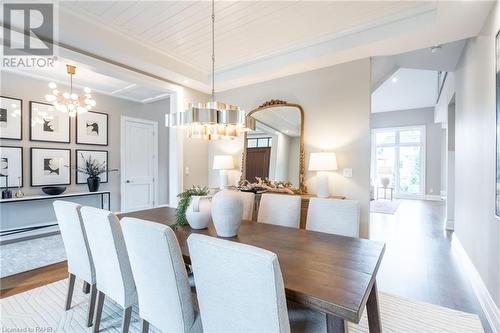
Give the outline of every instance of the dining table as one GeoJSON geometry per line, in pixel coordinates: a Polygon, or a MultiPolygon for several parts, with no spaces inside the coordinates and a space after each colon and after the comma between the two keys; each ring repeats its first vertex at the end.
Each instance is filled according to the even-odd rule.
{"type": "MultiPolygon", "coordinates": [[[[367,312],[369,332],[376,333],[383,331],[380,316],[376,278],[385,250],[385,243],[371,240],[317,232],[250,221],[242,221],[237,236],[224,239],[269,250],[277,255],[282,274],[287,300],[297,303],[307,308],[326,314],[326,324],[327,332],[346,332],[348,322],[359,323],[365,307],[367,312]]],[[[127,213],[119,214],[117,218],[132,217],[173,226],[176,222],[176,208],[162,207],[127,213]]],[[[186,225],[173,228],[178,240],[185,263],[191,263],[187,239],[192,233],[218,237],[214,226],[211,222],[207,229],[196,230],[186,225]]]]}

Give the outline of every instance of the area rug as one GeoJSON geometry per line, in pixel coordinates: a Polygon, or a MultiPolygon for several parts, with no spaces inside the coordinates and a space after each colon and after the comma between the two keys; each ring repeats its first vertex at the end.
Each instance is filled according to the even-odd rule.
{"type": "Polygon", "coordinates": [[[400,204],[400,202],[396,200],[390,200],[380,199],[378,200],[374,200],[370,202],[370,212],[373,213],[391,214],[395,214],[400,204]]]}
{"type": "MultiPolygon", "coordinates": [[[[1,323],[3,331],[14,332],[30,331],[37,332],[87,332],[90,330],[85,326],[88,297],[81,292],[81,282],[77,281],[71,309],[65,312],[63,308],[68,280],[66,279],[0,300],[1,315],[1,323]]],[[[379,300],[383,332],[403,332],[410,333],[414,332],[467,333],[484,332],[479,319],[477,315],[449,309],[443,307],[415,301],[384,293],[379,293],[379,300]]],[[[106,297],[101,324],[101,332],[120,332],[122,309],[106,297]]],[[[360,324],[349,323],[349,333],[369,333],[366,314],[365,312],[360,324]]],[[[134,306],[132,317],[130,332],[140,332],[140,320],[138,314],[138,308],[134,306]]],[[[159,332],[152,326],[149,332],[159,332]]]]}
{"type": "Polygon", "coordinates": [[[60,234],[55,235],[17,242],[0,246],[0,277],[3,278],[15,274],[46,266],[66,260],[66,255],[63,242],[60,234]]]}

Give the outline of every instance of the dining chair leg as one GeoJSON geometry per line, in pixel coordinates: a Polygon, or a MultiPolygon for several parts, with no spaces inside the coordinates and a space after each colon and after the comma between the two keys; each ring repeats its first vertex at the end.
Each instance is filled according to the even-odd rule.
{"type": "Polygon", "coordinates": [[[122,324],[122,328],[121,332],[124,333],[128,333],[131,319],[132,310],[132,306],[130,306],[124,309],[122,324]]]}
{"type": "Polygon", "coordinates": [[[88,308],[87,327],[91,327],[93,322],[93,318],[94,314],[96,297],[97,295],[97,291],[96,284],[92,284],[90,287],[91,291],[90,292],[90,298],[88,308]]]}
{"type": "Polygon", "coordinates": [[[69,276],[69,281],[67,295],[65,309],[66,311],[70,309],[71,308],[71,304],[73,293],[75,283],[75,279],[76,279],[75,275],[70,273],[69,276]]]}
{"type": "Polygon", "coordinates": [[[148,333],[149,329],[149,322],[143,319],[142,318],[141,333],[148,333]]]}
{"type": "Polygon", "coordinates": [[[346,333],[347,331],[347,326],[344,320],[343,319],[330,314],[326,314],[327,333],[346,333]]]}
{"type": "Polygon", "coordinates": [[[82,292],[85,294],[89,294],[91,287],[90,289],[90,284],[88,282],[84,281],[83,283],[82,292]]]}
{"type": "Polygon", "coordinates": [[[105,297],[105,294],[98,290],[97,303],[95,311],[94,326],[93,332],[95,333],[99,332],[100,323],[102,314],[105,297]]]}

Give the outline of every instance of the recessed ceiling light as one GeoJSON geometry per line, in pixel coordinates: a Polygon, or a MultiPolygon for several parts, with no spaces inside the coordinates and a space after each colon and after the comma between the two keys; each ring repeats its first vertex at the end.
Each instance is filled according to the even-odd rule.
{"type": "Polygon", "coordinates": [[[398,82],[398,77],[394,77],[390,80],[394,83],[398,82]]]}
{"type": "Polygon", "coordinates": [[[431,53],[435,54],[436,53],[440,51],[441,51],[442,47],[441,45],[437,45],[430,47],[430,49],[431,53]]]}

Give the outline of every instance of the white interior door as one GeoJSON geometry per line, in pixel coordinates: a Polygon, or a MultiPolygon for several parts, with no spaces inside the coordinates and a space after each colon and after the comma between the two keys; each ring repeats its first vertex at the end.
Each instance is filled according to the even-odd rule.
{"type": "Polygon", "coordinates": [[[157,142],[157,130],[158,126],[157,122],[150,121],[126,117],[122,117],[121,129],[121,212],[140,210],[155,207],[157,194],[157,184],[158,164],[157,157],[158,153],[157,142]]]}

